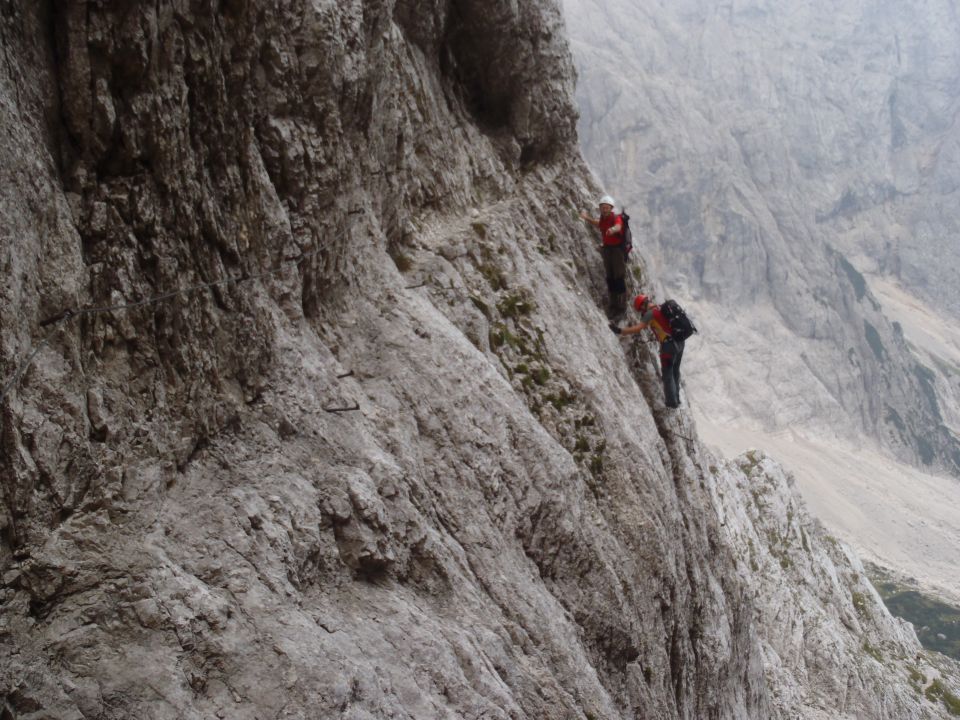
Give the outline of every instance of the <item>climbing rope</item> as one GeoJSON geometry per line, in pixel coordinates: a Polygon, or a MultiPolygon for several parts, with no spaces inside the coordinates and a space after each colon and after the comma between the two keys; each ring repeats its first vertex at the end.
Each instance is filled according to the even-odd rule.
{"type": "Polygon", "coordinates": [[[687,441],[692,443],[697,442],[693,438],[683,434],[677,432],[669,428],[664,428],[664,432],[665,432],[675,437],[680,438],[687,441]]]}

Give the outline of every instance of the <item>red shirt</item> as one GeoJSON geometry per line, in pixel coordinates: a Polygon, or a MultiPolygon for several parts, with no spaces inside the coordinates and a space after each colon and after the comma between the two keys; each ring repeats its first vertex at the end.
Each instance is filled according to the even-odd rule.
{"type": "Polygon", "coordinates": [[[656,336],[658,341],[662,343],[672,335],[672,329],[669,322],[662,312],[659,305],[652,305],[641,317],[641,321],[646,322],[656,336]]]}
{"type": "Polygon", "coordinates": [[[611,212],[606,218],[601,216],[599,220],[599,228],[602,234],[602,241],[603,245],[619,245],[623,242],[622,223],[621,216],[611,212]],[[618,224],[622,226],[620,232],[613,235],[607,235],[606,231],[610,228],[618,224]]]}

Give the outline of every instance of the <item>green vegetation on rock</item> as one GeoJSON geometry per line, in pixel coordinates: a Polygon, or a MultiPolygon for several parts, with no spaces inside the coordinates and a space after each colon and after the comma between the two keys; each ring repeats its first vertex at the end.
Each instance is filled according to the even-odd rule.
{"type": "Polygon", "coordinates": [[[883,656],[880,650],[865,640],[862,647],[865,652],[879,662],[883,663],[883,656]]]}
{"type": "Polygon", "coordinates": [[[852,602],[857,612],[861,617],[865,616],[867,612],[868,602],[866,597],[863,593],[855,591],[851,596],[852,602]]]}
{"type": "Polygon", "coordinates": [[[940,679],[934,679],[925,691],[926,697],[933,702],[941,701],[951,715],[960,716],[960,697],[952,692],[940,679]]]}
{"type": "Polygon", "coordinates": [[[515,293],[506,296],[497,303],[497,308],[503,317],[512,318],[529,315],[534,309],[534,304],[524,293],[515,293]]]}
{"type": "Polygon", "coordinates": [[[920,642],[926,649],[936,651],[960,661],[960,609],[930,597],[914,589],[905,586],[885,576],[881,576],[879,570],[872,570],[873,582],[885,604],[891,613],[913,624],[920,642]]]}

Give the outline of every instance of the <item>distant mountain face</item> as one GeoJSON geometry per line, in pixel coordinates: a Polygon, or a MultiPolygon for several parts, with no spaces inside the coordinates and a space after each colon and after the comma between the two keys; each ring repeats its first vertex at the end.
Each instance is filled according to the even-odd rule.
{"type": "Polygon", "coordinates": [[[960,107],[960,27],[953,3],[845,3],[841,10],[826,2],[680,2],[637,5],[617,0],[568,0],[565,4],[579,74],[580,134],[586,157],[609,189],[631,210],[641,243],[649,244],[669,291],[687,297],[705,318],[718,323],[704,339],[716,373],[704,401],[717,417],[749,416],[772,428],[822,421],[842,432],[868,432],[916,462],[960,468],[960,448],[943,420],[956,412],[941,391],[951,386],[950,372],[928,367],[913,357],[899,327],[888,322],[862,273],[889,276],[947,316],[960,316],[960,245],[958,241],[960,149],[956,120],[960,107]]]}

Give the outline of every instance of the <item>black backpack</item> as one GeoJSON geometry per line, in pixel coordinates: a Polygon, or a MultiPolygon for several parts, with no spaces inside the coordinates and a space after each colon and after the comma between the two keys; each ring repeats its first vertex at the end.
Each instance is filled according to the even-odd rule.
{"type": "Polygon", "coordinates": [[[632,251],[632,232],[629,226],[630,216],[625,212],[621,212],[622,228],[622,245],[624,252],[625,259],[628,259],[631,251],[632,251]]]}
{"type": "Polygon", "coordinates": [[[660,311],[669,322],[671,330],[670,337],[676,340],[684,341],[698,331],[682,308],[675,300],[669,299],[660,304],[660,311]]]}

